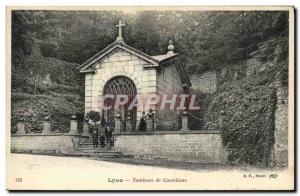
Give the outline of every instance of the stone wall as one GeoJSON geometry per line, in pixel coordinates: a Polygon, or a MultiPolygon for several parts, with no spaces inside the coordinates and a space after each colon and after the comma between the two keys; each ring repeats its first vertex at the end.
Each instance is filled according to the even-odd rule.
{"type": "Polygon", "coordinates": [[[275,141],[274,145],[273,158],[273,162],[275,166],[284,166],[282,167],[288,166],[288,99],[287,88],[281,87],[279,87],[277,91],[277,103],[275,113],[275,128],[274,135],[275,141]]]}
{"type": "Polygon", "coordinates": [[[178,72],[175,66],[170,65],[163,68],[162,68],[160,72],[157,72],[157,93],[159,94],[163,94],[165,93],[170,95],[175,94],[179,94],[183,92],[183,90],[181,80],[178,72]]]}
{"type": "Polygon", "coordinates": [[[217,76],[215,71],[208,71],[201,74],[196,74],[191,76],[191,80],[192,86],[193,89],[198,90],[203,93],[207,93],[210,94],[214,93],[217,89],[217,76]]]}
{"type": "Polygon", "coordinates": [[[28,134],[24,135],[13,135],[11,138],[11,147],[12,151],[18,151],[18,152],[22,151],[26,152],[30,151],[49,152],[47,151],[64,152],[71,151],[74,149],[72,140],[78,140],[78,138],[79,137],[60,134],[55,135],[51,134],[52,135],[38,134],[28,134]]]}
{"type": "Polygon", "coordinates": [[[190,162],[211,163],[220,163],[222,164],[226,162],[226,152],[222,145],[221,136],[219,132],[213,131],[187,131],[183,132],[181,131],[179,132],[157,132],[151,135],[143,134],[116,135],[117,140],[116,141],[115,147],[124,153],[124,154],[133,155],[137,158],[144,159],[158,159],[176,161],[190,162]]]}
{"type": "MultiPolygon", "coordinates": [[[[119,151],[126,155],[132,155],[136,158],[153,160],[157,159],[173,161],[206,163],[211,163],[226,164],[226,151],[222,145],[222,142],[220,133],[216,131],[179,131],[177,132],[164,132],[146,133],[140,134],[136,133],[122,134],[115,134],[116,139],[115,148],[119,151]]],[[[73,142],[78,142],[79,137],[65,135],[61,134],[53,135],[33,135],[28,134],[24,135],[14,135],[11,139],[11,148],[13,152],[21,152],[46,154],[51,151],[57,153],[67,153],[74,150],[73,142]]]]}
{"type": "MultiPolygon", "coordinates": [[[[157,72],[157,93],[162,96],[165,94],[168,95],[168,100],[172,99],[173,94],[179,95],[183,93],[183,89],[180,77],[176,66],[170,65],[161,69],[161,71],[157,72]]],[[[161,120],[162,118],[163,120],[159,122],[163,125],[161,126],[167,125],[167,127],[163,127],[166,129],[176,127],[177,130],[178,128],[178,118],[179,112],[172,110],[169,109],[169,107],[166,107],[162,110],[158,108],[157,110],[161,120]]],[[[168,106],[171,104],[167,104],[168,106]]]]}

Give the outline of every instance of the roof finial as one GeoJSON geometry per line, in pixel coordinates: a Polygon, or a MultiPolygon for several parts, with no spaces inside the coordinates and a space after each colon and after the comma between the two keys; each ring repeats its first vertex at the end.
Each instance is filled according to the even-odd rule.
{"type": "Polygon", "coordinates": [[[169,41],[168,51],[167,54],[170,55],[174,54],[174,52],[173,52],[175,47],[174,47],[172,39],[169,41]]]}
{"type": "Polygon", "coordinates": [[[122,21],[121,19],[120,19],[118,24],[115,26],[119,28],[119,33],[117,38],[116,41],[120,41],[123,42],[124,41],[122,35],[122,27],[126,26],[127,25],[123,22],[122,21]]]}

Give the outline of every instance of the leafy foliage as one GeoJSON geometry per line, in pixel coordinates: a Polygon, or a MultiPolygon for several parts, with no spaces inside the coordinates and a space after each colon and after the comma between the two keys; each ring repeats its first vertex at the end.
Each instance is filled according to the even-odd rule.
{"type": "Polygon", "coordinates": [[[232,164],[245,164],[266,166],[269,164],[270,156],[270,150],[274,142],[274,112],[276,104],[276,96],[274,88],[266,86],[252,86],[248,84],[237,87],[232,87],[231,85],[223,86],[223,88],[214,99],[211,104],[211,112],[219,115],[218,120],[222,120],[216,122],[221,130],[223,143],[228,150],[228,161],[232,164]],[[225,114],[220,114],[220,111],[225,111],[225,114]]]}
{"type": "Polygon", "coordinates": [[[90,119],[94,122],[100,121],[101,117],[100,113],[95,111],[90,111],[87,115],[89,119],[90,119]]]}
{"type": "Polygon", "coordinates": [[[91,11],[17,11],[12,14],[13,21],[12,26],[13,39],[12,44],[13,46],[14,66],[21,64],[22,56],[30,53],[35,39],[40,40],[42,54],[47,57],[53,57],[70,62],[81,63],[98,51],[102,49],[115,40],[117,32],[115,26],[119,18],[123,18],[127,24],[124,35],[127,43],[134,47],[151,55],[166,53],[169,39],[175,39],[175,51],[180,54],[187,69],[190,73],[196,72],[200,72],[206,69],[220,69],[229,65],[237,60],[246,59],[251,53],[257,49],[259,43],[267,40],[271,37],[280,36],[284,36],[288,34],[287,28],[288,12],[270,11],[253,12],[249,11],[243,12],[206,12],[192,11],[188,12],[178,11],[150,11],[138,12],[134,14],[112,11],[103,11],[99,12],[91,11]]]}
{"type": "Polygon", "coordinates": [[[14,92],[12,98],[12,103],[13,101],[12,108],[12,127],[14,127],[18,120],[18,119],[23,118],[26,123],[31,124],[36,124],[36,123],[41,125],[43,120],[44,120],[45,116],[49,116],[52,122],[52,129],[64,132],[68,131],[69,124],[70,120],[72,114],[80,113],[84,110],[84,105],[82,101],[75,101],[73,100],[69,101],[64,98],[60,96],[56,97],[48,95],[44,95],[40,94],[34,95],[26,93],[18,93],[14,92]]]}

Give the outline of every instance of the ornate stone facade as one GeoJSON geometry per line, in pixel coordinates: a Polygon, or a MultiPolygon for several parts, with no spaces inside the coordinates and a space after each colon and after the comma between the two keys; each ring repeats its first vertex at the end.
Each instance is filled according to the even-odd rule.
{"type": "MultiPolygon", "coordinates": [[[[79,67],[80,72],[85,74],[85,112],[96,111],[104,113],[102,99],[104,95],[106,84],[117,77],[125,77],[131,80],[134,84],[136,90],[136,94],[144,104],[148,94],[156,94],[161,95],[165,94],[169,95],[182,93],[192,85],[177,54],[173,52],[174,48],[171,40],[168,49],[168,53],[166,54],[154,56],[150,56],[129,46],[124,42],[119,31],[119,35],[115,42],[114,42],[98,53],[89,59],[79,67]]],[[[167,116],[176,117],[176,112],[172,111],[166,113],[165,111],[158,111],[161,110],[154,105],[150,107],[160,116],[167,117],[167,116]]],[[[142,115],[142,112],[146,110],[145,105],[143,109],[137,109],[136,114],[132,116],[138,121],[142,115]]]]}

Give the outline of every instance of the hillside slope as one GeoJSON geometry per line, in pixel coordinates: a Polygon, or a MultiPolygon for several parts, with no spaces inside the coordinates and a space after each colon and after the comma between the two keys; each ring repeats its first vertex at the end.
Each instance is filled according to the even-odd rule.
{"type": "Polygon", "coordinates": [[[15,131],[16,122],[22,119],[27,123],[28,127],[36,127],[37,124],[39,130],[41,123],[48,115],[53,123],[53,130],[60,132],[67,132],[68,130],[70,116],[73,114],[82,113],[84,110],[84,88],[83,83],[77,69],[78,64],[74,63],[70,63],[54,58],[47,58],[40,54],[39,51],[33,51],[31,55],[25,58],[24,62],[12,73],[12,97],[11,114],[13,131],[15,131]],[[36,64],[35,70],[31,65],[36,64]]]}

